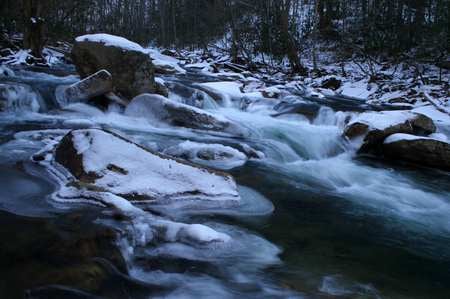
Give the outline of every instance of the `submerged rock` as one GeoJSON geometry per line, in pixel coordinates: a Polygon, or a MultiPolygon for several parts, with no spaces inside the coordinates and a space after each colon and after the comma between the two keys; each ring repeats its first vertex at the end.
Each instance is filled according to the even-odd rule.
{"type": "Polygon", "coordinates": [[[149,55],[144,50],[141,46],[123,38],[106,34],[94,34],[77,37],[71,54],[78,73],[84,78],[95,73],[100,70],[105,69],[112,75],[113,84],[115,91],[125,98],[130,99],[142,93],[154,92],[157,90],[154,80],[154,66],[149,55]]]}
{"type": "Polygon", "coordinates": [[[83,189],[98,192],[107,192],[131,200],[141,200],[159,202],[185,200],[198,200],[235,201],[239,200],[236,183],[232,177],[225,173],[214,171],[176,160],[144,148],[115,134],[98,129],[86,129],[84,130],[75,130],[66,135],[57,146],[55,152],[55,161],[66,168],[76,179],[74,184],[83,189]]]}
{"type": "Polygon", "coordinates": [[[417,136],[406,134],[395,134],[390,136],[384,141],[382,149],[385,156],[389,158],[409,162],[416,164],[440,169],[450,171],[450,145],[448,142],[431,138],[417,136]]]}
{"type": "MultiPolygon", "coordinates": [[[[126,286],[123,278],[127,273],[127,267],[119,249],[116,245],[117,233],[109,228],[93,223],[98,216],[95,212],[84,210],[77,213],[67,214],[60,217],[43,219],[17,216],[6,212],[0,212],[0,235],[3,240],[9,240],[0,244],[0,266],[4,269],[8,269],[8,275],[2,277],[2,284],[0,284],[0,298],[23,298],[24,291],[50,285],[64,285],[71,288],[79,289],[99,295],[104,295],[109,298],[123,298],[127,292],[133,292],[134,286],[130,285],[126,286]],[[95,262],[94,258],[101,258],[103,263],[95,262]],[[115,271],[109,271],[110,267],[114,267],[115,271]],[[105,262],[112,266],[105,267],[105,262]]],[[[39,292],[27,292],[31,298],[51,298],[47,296],[37,296],[39,292]]]]}
{"type": "Polygon", "coordinates": [[[164,153],[174,157],[182,158],[198,164],[209,166],[215,168],[227,170],[244,165],[247,160],[247,156],[243,153],[231,147],[218,144],[205,144],[187,141],[169,148],[164,151],[164,153]]]}
{"type": "Polygon", "coordinates": [[[402,133],[420,135],[427,135],[436,132],[436,127],[430,118],[422,114],[414,113],[407,111],[386,111],[382,112],[366,112],[361,114],[347,125],[344,130],[344,136],[350,139],[363,138],[363,143],[359,150],[360,153],[379,152],[384,139],[390,135],[398,133],[402,133]]]}
{"type": "Polygon", "coordinates": [[[229,133],[235,135],[243,135],[244,133],[242,129],[236,124],[225,118],[185,104],[179,103],[159,95],[151,94],[143,94],[133,99],[126,109],[125,114],[129,116],[149,118],[151,119],[163,121],[171,125],[202,130],[208,130],[229,133]]]}
{"type": "Polygon", "coordinates": [[[65,98],[68,103],[73,102],[81,100],[87,100],[113,91],[113,87],[112,76],[108,71],[104,70],[100,70],[82,80],[71,85],[65,89],[64,94],[65,98]]]}

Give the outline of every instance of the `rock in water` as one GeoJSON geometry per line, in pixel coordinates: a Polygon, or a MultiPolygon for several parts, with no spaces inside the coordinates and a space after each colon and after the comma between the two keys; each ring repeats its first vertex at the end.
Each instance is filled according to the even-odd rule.
{"type": "Polygon", "coordinates": [[[385,139],[383,146],[383,152],[385,156],[392,159],[396,159],[414,163],[420,165],[437,168],[443,170],[450,171],[450,144],[447,142],[431,138],[417,136],[406,134],[394,134],[385,139]]]}
{"type": "Polygon", "coordinates": [[[112,76],[108,71],[104,70],[100,70],[84,79],[67,87],[64,92],[67,102],[73,102],[81,100],[85,100],[111,92],[113,91],[112,76]]]}
{"type": "Polygon", "coordinates": [[[175,146],[169,148],[164,151],[164,153],[174,157],[182,158],[190,161],[196,163],[219,169],[227,170],[244,165],[248,159],[245,154],[231,147],[218,144],[204,144],[190,141],[186,141],[175,146]]]}
{"type": "Polygon", "coordinates": [[[172,125],[195,129],[215,131],[229,133],[235,135],[244,135],[243,131],[238,125],[223,117],[218,116],[197,108],[173,101],[165,97],[153,94],[143,94],[133,99],[126,109],[125,114],[130,116],[154,119],[163,121],[172,125]]]}
{"type": "Polygon", "coordinates": [[[344,130],[344,134],[347,138],[352,139],[359,137],[364,137],[363,143],[359,151],[360,153],[379,152],[381,146],[385,138],[392,134],[401,133],[423,135],[427,135],[436,132],[436,127],[431,119],[425,115],[414,113],[407,111],[385,111],[381,112],[366,112],[361,114],[354,120],[349,123],[344,130]]]}
{"type": "Polygon", "coordinates": [[[151,93],[156,91],[154,79],[154,66],[149,55],[144,50],[141,46],[124,38],[106,34],[93,34],[77,37],[71,54],[74,63],[80,76],[84,78],[95,73],[100,70],[105,69],[112,75],[113,84],[115,91],[124,97],[130,99],[142,93],[151,93]]]}
{"type": "Polygon", "coordinates": [[[166,201],[189,200],[210,200],[226,202],[232,201],[234,202],[240,199],[234,179],[228,174],[203,168],[184,162],[179,161],[151,151],[142,147],[115,134],[98,129],[86,129],[84,130],[75,130],[66,135],[57,146],[55,152],[55,161],[65,167],[77,180],[76,184],[85,189],[103,192],[108,192],[130,200],[146,200],[161,203],[166,201]]]}

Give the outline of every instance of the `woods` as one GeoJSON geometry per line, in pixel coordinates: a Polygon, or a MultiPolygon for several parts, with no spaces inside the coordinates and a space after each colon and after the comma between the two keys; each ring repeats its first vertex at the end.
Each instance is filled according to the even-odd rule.
{"type": "Polygon", "coordinates": [[[253,57],[262,54],[268,54],[278,59],[288,58],[295,71],[301,72],[303,67],[300,62],[301,51],[313,41],[333,42],[336,49],[347,55],[360,52],[372,55],[383,55],[398,57],[413,49],[412,55],[419,57],[434,57],[445,54],[450,48],[450,23],[449,19],[450,3],[445,0],[397,0],[393,1],[355,0],[278,0],[193,0],[93,0],[61,1],[51,0],[37,1],[21,0],[21,5],[17,5],[17,1],[5,0],[0,4],[0,26],[5,33],[23,32],[25,36],[25,47],[31,48],[36,56],[41,56],[36,49],[42,42],[44,31],[43,20],[48,24],[48,39],[53,40],[70,40],[76,35],[92,32],[102,32],[120,35],[143,44],[152,44],[165,47],[206,49],[211,44],[224,46],[236,60],[240,57],[249,60],[253,57]],[[30,39],[30,33],[35,31],[34,38],[30,39]]]}

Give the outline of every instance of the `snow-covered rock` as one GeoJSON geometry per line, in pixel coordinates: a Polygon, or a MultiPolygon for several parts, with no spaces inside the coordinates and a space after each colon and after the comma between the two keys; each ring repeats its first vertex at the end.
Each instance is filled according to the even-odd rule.
{"type": "Polygon", "coordinates": [[[81,100],[85,100],[111,92],[112,92],[113,88],[112,77],[108,71],[104,70],[100,70],[84,79],[71,85],[65,89],[64,94],[65,98],[65,102],[69,103],[72,102],[72,103],[81,100]]]}
{"type": "Polygon", "coordinates": [[[95,73],[100,70],[105,69],[112,75],[114,91],[125,98],[130,99],[142,93],[157,91],[154,80],[154,66],[148,54],[140,45],[120,37],[106,34],[91,34],[77,37],[71,54],[74,63],[80,76],[84,78],[95,73]]]}
{"type": "Polygon", "coordinates": [[[402,134],[394,134],[388,137],[384,142],[382,147],[384,155],[389,158],[413,163],[425,166],[437,168],[450,171],[450,144],[443,138],[438,139],[429,137],[424,137],[407,134],[402,134]]]}
{"type": "Polygon", "coordinates": [[[146,52],[148,52],[152,59],[153,64],[155,68],[155,72],[159,74],[184,74],[187,72],[179,65],[180,61],[179,60],[173,57],[160,53],[158,50],[154,49],[146,49],[146,52]]]}
{"type": "Polygon", "coordinates": [[[374,152],[378,151],[379,147],[387,136],[398,133],[403,133],[421,135],[428,135],[435,132],[436,128],[432,120],[428,117],[424,115],[407,111],[384,111],[382,112],[365,112],[358,115],[355,119],[351,120],[344,130],[344,134],[348,139],[363,138],[363,143],[359,151],[363,153],[370,152],[374,152]]]}
{"type": "Polygon", "coordinates": [[[239,200],[236,183],[230,175],[206,169],[173,159],[144,148],[115,134],[98,129],[83,129],[72,131],[61,140],[54,151],[54,161],[68,170],[74,178],[74,185],[90,194],[95,193],[110,193],[129,200],[156,202],[160,203],[184,200],[202,200],[234,202],[239,200]]]}
{"type": "Polygon", "coordinates": [[[125,114],[129,116],[148,118],[148,119],[162,121],[172,125],[195,129],[217,131],[237,135],[243,135],[244,133],[238,125],[231,121],[221,116],[213,114],[197,108],[173,101],[165,97],[153,94],[143,94],[133,99],[126,109],[125,114]]]}
{"type": "Polygon", "coordinates": [[[164,151],[165,154],[175,157],[181,158],[203,165],[225,170],[230,169],[244,165],[247,160],[247,156],[243,153],[231,147],[218,144],[206,144],[187,141],[169,148],[164,151]]]}

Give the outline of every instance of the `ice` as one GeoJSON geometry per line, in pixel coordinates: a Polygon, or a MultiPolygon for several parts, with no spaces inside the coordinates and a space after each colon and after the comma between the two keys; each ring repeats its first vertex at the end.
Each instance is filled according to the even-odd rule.
{"type": "Polygon", "coordinates": [[[337,92],[345,96],[356,98],[363,100],[367,100],[368,99],[370,95],[374,94],[378,89],[378,88],[375,84],[371,84],[367,83],[367,80],[363,80],[352,83],[350,82],[345,82],[341,88],[337,90],[337,92]]]}
{"type": "Polygon", "coordinates": [[[41,109],[41,103],[44,104],[39,93],[38,93],[28,86],[23,84],[9,83],[0,83],[0,112],[4,111],[11,112],[22,112],[26,111],[37,112],[41,109]]]}
{"type": "Polygon", "coordinates": [[[99,33],[95,34],[90,34],[77,37],[76,40],[78,42],[82,42],[84,41],[101,43],[107,46],[112,46],[124,49],[124,50],[128,50],[141,52],[145,52],[144,48],[138,44],[128,40],[122,37],[103,33],[99,33]]]}
{"type": "Polygon", "coordinates": [[[159,68],[164,72],[183,74],[187,73],[186,72],[180,65],[180,61],[177,59],[173,57],[162,54],[156,49],[150,48],[144,50],[148,53],[152,59],[152,63],[156,66],[157,70],[159,68]]]}
{"type": "Polygon", "coordinates": [[[349,123],[348,126],[354,123],[358,122],[366,124],[371,128],[375,129],[382,130],[397,124],[403,123],[415,117],[415,115],[409,111],[384,111],[380,112],[365,112],[360,114],[349,123]]]}
{"type": "Polygon", "coordinates": [[[204,144],[190,141],[186,141],[175,146],[167,149],[163,152],[171,156],[184,158],[196,163],[226,170],[241,166],[246,163],[247,159],[246,155],[239,151],[231,147],[218,144],[204,144]]]}
{"type": "Polygon", "coordinates": [[[431,140],[439,140],[437,141],[447,142],[447,138],[444,134],[438,133],[436,133],[432,134],[428,137],[413,135],[409,134],[397,133],[398,134],[393,134],[387,137],[384,141],[385,144],[393,143],[398,141],[405,140],[418,140],[422,139],[431,140]]]}

